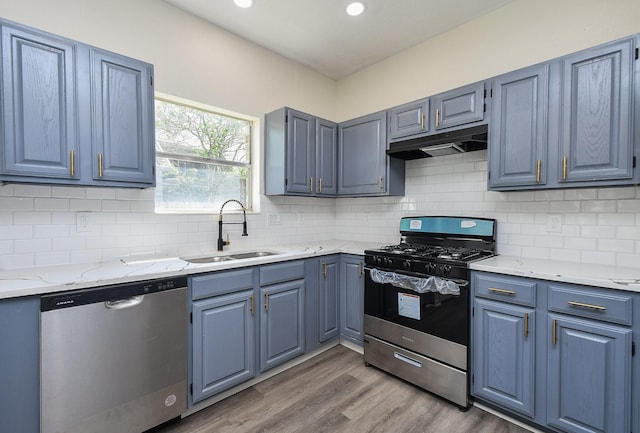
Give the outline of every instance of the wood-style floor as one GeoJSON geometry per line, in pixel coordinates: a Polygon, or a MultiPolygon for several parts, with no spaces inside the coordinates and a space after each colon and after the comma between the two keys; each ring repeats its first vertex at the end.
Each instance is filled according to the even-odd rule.
{"type": "Polygon", "coordinates": [[[463,413],[454,405],[372,367],[366,367],[360,354],[342,346],[337,346],[301,364],[268,379],[158,431],[158,433],[323,433],[371,432],[388,433],[526,433],[524,429],[474,407],[463,413]]]}

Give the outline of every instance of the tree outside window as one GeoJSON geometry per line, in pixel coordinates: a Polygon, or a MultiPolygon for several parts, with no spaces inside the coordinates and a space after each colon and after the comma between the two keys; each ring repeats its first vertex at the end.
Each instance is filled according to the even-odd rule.
{"type": "Polygon", "coordinates": [[[237,118],[157,98],[155,104],[156,150],[156,182],[155,199],[157,211],[217,211],[224,201],[232,198],[240,201],[250,208],[251,166],[250,162],[251,148],[251,121],[237,118]]]}

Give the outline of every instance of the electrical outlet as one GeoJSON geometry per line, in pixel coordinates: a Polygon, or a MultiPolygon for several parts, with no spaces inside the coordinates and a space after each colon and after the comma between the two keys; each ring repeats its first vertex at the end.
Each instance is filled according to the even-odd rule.
{"type": "Polygon", "coordinates": [[[278,225],[282,225],[282,221],[281,216],[280,214],[268,214],[267,217],[267,225],[270,226],[278,225]]]}
{"type": "Polygon", "coordinates": [[[547,217],[547,232],[561,232],[562,230],[561,215],[555,214],[549,214],[547,217]]]}
{"type": "Polygon", "coordinates": [[[91,232],[91,216],[90,212],[76,212],[76,232],[91,232]]]}

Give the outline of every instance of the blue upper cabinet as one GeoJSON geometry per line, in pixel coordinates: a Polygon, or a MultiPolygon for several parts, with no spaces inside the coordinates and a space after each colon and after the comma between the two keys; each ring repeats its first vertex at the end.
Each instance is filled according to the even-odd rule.
{"type": "Polygon", "coordinates": [[[432,115],[434,130],[442,130],[457,126],[484,120],[485,106],[485,82],[479,82],[449,91],[433,96],[434,113],[432,115]]]}
{"type": "Polygon", "coordinates": [[[371,196],[404,195],[405,166],[404,161],[386,156],[387,143],[387,112],[380,112],[344,122],[339,125],[338,152],[338,194],[352,196],[371,196]]]}
{"type": "Polygon", "coordinates": [[[429,132],[429,123],[430,115],[429,113],[430,99],[426,98],[418,101],[392,108],[388,111],[389,123],[389,141],[393,141],[400,138],[429,132]]]}
{"type": "Polygon", "coordinates": [[[489,155],[490,170],[489,187],[498,189],[502,186],[541,186],[547,183],[547,140],[548,83],[549,65],[537,65],[500,76],[492,80],[492,110],[489,128],[489,155]]]}
{"type": "Polygon", "coordinates": [[[79,156],[77,136],[75,62],[77,51],[76,44],[70,41],[0,21],[2,28],[2,129],[2,164],[0,172],[4,180],[9,176],[37,177],[62,180],[78,180],[79,174],[75,161],[79,156]]]}
{"type": "Polygon", "coordinates": [[[337,174],[336,170],[337,132],[337,124],[287,107],[265,114],[265,195],[281,195],[330,196],[335,195],[337,174]]]}
{"type": "Polygon", "coordinates": [[[3,56],[1,66],[2,83],[1,152],[0,180],[8,181],[53,184],[146,187],[155,185],[154,165],[155,161],[153,87],[153,66],[145,63],[11,22],[0,20],[3,56]]]}
{"type": "Polygon", "coordinates": [[[151,65],[119,55],[96,49],[91,49],[92,67],[92,106],[93,168],[92,173],[95,180],[106,180],[118,182],[133,182],[152,185],[154,181],[154,164],[155,154],[153,109],[154,105],[152,82],[153,71],[151,65]]]}
{"type": "Polygon", "coordinates": [[[549,62],[506,74],[493,80],[492,87],[491,119],[489,134],[489,189],[496,190],[612,186],[640,183],[640,172],[635,168],[636,158],[640,152],[640,131],[635,127],[640,100],[637,96],[640,83],[640,69],[635,38],[628,38],[578,52],[549,62]]]}
{"type": "Polygon", "coordinates": [[[633,173],[633,107],[634,39],[627,39],[613,44],[609,44],[564,57],[561,61],[561,119],[559,135],[560,143],[559,147],[561,163],[559,179],[561,183],[567,182],[601,180],[630,179],[633,173]]]}

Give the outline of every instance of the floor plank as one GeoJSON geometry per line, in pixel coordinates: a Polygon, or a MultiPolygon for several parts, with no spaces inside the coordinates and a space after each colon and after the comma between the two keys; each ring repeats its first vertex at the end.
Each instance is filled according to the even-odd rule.
{"type": "Polygon", "coordinates": [[[360,354],[342,346],[337,346],[303,363],[253,386],[171,425],[161,428],[157,433],[389,433],[528,433],[528,431],[474,407],[465,412],[458,411],[457,406],[372,367],[366,367],[360,354]]]}

